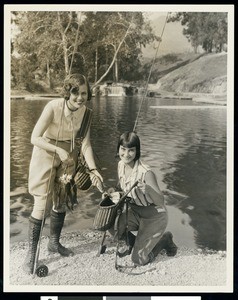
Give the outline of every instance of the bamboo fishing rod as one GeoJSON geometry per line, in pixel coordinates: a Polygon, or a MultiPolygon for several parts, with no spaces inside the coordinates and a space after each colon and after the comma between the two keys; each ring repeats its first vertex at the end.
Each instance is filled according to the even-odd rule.
{"type": "MultiPolygon", "coordinates": [[[[140,104],[133,130],[133,132],[136,132],[136,126],[137,126],[140,113],[142,106],[143,103],[147,95],[148,86],[152,71],[155,61],[156,57],[158,53],[159,47],[161,43],[163,34],[164,32],[168,17],[169,13],[167,13],[165,21],[160,38],[158,45],[156,48],[156,50],[151,66],[148,77],[146,83],[145,90],[142,98],[140,104]]],[[[117,271],[125,273],[129,275],[140,275],[146,272],[151,271],[155,269],[154,267],[149,269],[145,271],[139,272],[134,272],[132,271],[136,268],[135,264],[134,266],[127,266],[119,265],[117,262],[117,256],[119,244],[119,240],[118,240],[116,253],[115,266],[115,267],[117,271]],[[127,271],[128,267],[131,270],[127,271]]],[[[128,226],[128,204],[127,202],[126,212],[127,226],[128,226]]],[[[128,245],[128,232],[127,230],[126,236],[127,234],[127,247],[128,245]]],[[[127,228],[128,231],[128,227],[127,228]]]]}
{"type": "MultiPolygon", "coordinates": [[[[50,173],[47,185],[46,197],[45,204],[43,212],[43,218],[41,223],[39,239],[37,244],[36,253],[34,260],[33,269],[33,276],[34,278],[35,274],[39,277],[46,277],[48,274],[48,268],[46,265],[42,264],[39,265],[39,259],[40,251],[41,241],[43,230],[45,224],[46,210],[49,199],[50,188],[50,184],[52,179],[54,164],[56,156],[56,150],[55,150],[52,157],[52,163],[50,171],[50,173]]],[[[57,148],[59,138],[60,130],[62,125],[62,121],[65,104],[65,100],[64,98],[64,103],[62,109],[60,119],[60,123],[57,134],[55,145],[57,148]]]]}

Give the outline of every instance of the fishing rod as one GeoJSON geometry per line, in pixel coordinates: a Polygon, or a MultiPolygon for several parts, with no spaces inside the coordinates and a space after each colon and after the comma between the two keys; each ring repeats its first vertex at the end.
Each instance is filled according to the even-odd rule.
{"type": "Polygon", "coordinates": [[[151,65],[148,77],[146,83],[144,93],[142,99],[140,103],[139,109],[138,111],[136,120],[134,125],[133,132],[136,132],[136,128],[138,123],[139,116],[141,111],[142,105],[147,95],[148,86],[149,82],[152,72],[153,67],[155,62],[162,39],[163,33],[164,35],[165,26],[166,26],[169,14],[169,11],[166,16],[166,18],[164,24],[159,41],[158,46],[156,48],[155,54],[151,65]]]}
{"type": "MultiPolygon", "coordinates": [[[[141,100],[139,108],[134,126],[133,131],[134,132],[136,132],[136,128],[138,123],[139,116],[141,111],[142,105],[147,95],[148,86],[154,64],[155,64],[155,60],[157,56],[159,48],[161,43],[165,28],[168,19],[169,11],[166,16],[166,17],[162,31],[159,41],[158,45],[156,48],[155,54],[151,65],[144,92],[143,96],[141,100]]],[[[119,241],[118,239],[116,252],[115,267],[117,271],[125,273],[129,275],[140,275],[146,272],[151,271],[155,269],[154,267],[142,272],[133,272],[133,271],[136,267],[135,265],[131,266],[126,266],[118,264],[117,259],[119,247],[119,241]],[[130,271],[126,270],[130,269],[130,271]]],[[[126,243],[128,249],[128,203],[126,203],[126,243]]]]}
{"type": "MultiPolygon", "coordinates": [[[[43,213],[43,217],[40,230],[39,240],[38,240],[36,253],[34,261],[33,270],[33,277],[35,274],[39,277],[45,277],[47,276],[49,271],[47,266],[43,264],[39,265],[38,266],[39,261],[40,247],[43,230],[45,222],[45,217],[47,204],[49,197],[50,185],[52,177],[54,164],[56,155],[56,151],[55,149],[52,159],[52,164],[51,168],[48,182],[47,186],[46,201],[43,213]]],[[[64,102],[61,113],[60,121],[60,125],[58,129],[57,136],[55,143],[55,146],[57,146],[59,137],[60,129],[62,125],[63,111],[64,111],[65,103],[66,100],[64,100],[64,102]]]]}

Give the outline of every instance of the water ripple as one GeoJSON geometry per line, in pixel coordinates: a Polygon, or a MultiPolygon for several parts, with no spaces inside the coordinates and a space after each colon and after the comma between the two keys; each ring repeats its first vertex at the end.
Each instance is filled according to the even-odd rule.
{"type": "MultiPolygon", "coordinates": [[[[136,130],[141,139],[142,159],[152,167],[157,177],[161,190],[165,192],[169,216],[169,228],[172,228],[176,241],[183,246],[206,247],[223,250],[226,246],[225,242],[226,220],[226,110],[198,109],[153,109],[149,106],[158,105],[194,105],[192,101],[171,100],[150,98],[143,103],[136,130]]],[[[106,187],[115,186],[117,182],[117,167],[116,148],[118,137],[122,132],[133,129],[137,117],[141,99],[137,97],[123,98],[93,98],[90,104],[94,111],[91,132],[92,142],[106,187]]],[[[27,187],[28,170],[32,149],[30,137],[33,128],[44,106],[48,101],[18,101],[11,101],[11,192],[23,186],[27,187]]],[[[68,217],[68,229],[84,228],[86,226],[91,226],[101,195],[97,190],[93,189],[86,193],[79,193],[79,204],[74,214],[68,217]]],[[[18,217],[21,221],[24,216],[18,217]]],[[[27,231],[23,230],[20,235],[27,231]]]]}

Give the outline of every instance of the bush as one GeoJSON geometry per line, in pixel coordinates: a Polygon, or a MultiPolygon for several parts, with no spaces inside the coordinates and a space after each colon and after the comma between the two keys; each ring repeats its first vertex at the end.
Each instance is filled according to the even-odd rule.
{"type": "Polygon", "coordinates": [[[160,59],[159,57],[159,60],[161,64],[174,63],[178,61],[179,60],[180,60],[176,54],[165,54],[167,55],[163,55],[160,59]]]}
{"type": "Polygon", "coordinates": [[[26,85],[26,90],[30,92],[43,92],[45,91],[44,87],[40,84],[36,82],[32,81],[30,83],[29,81],[26,85]]]}

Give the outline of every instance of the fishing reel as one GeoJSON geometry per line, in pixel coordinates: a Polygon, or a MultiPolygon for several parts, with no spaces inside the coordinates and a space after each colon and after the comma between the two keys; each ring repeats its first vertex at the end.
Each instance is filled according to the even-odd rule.
{"type": "Polygon", "coordinates": [[[46,277],[48,274],[49,270],[47,266],[42,264],[43,265],[38,266],[35,271],[35,274],[39,277],[46,277]]]}

